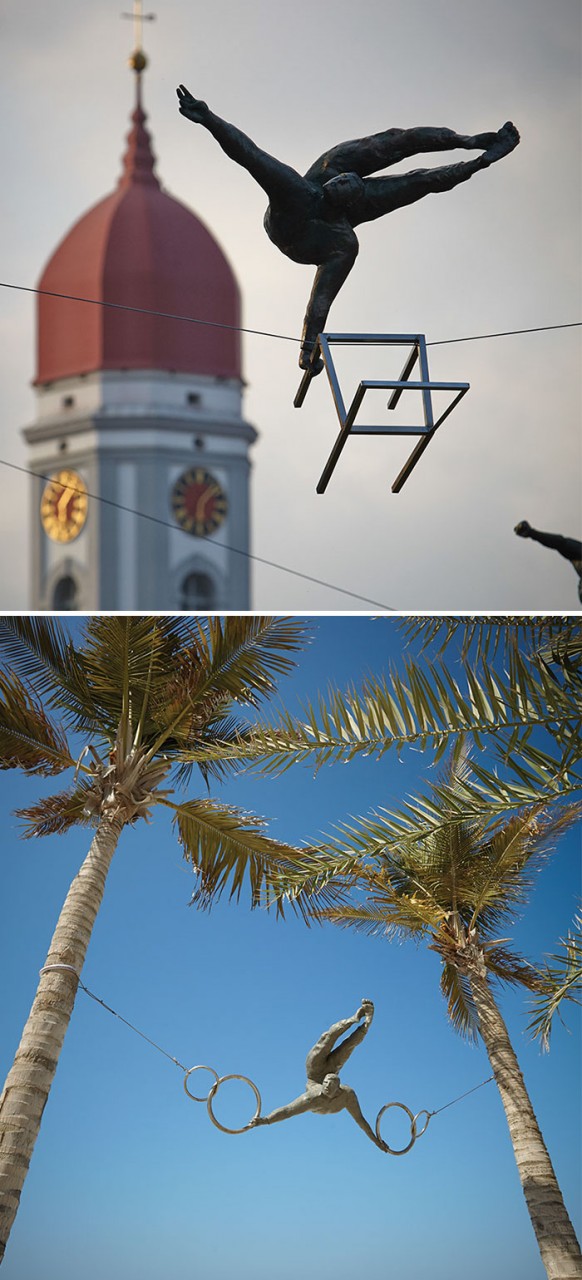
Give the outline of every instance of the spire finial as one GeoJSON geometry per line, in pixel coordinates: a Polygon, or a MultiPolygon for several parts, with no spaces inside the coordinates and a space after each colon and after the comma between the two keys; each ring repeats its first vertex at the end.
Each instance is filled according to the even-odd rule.
{"type": "Polygon", "coordinates": [[[144,14],[142,8],[142,0],[133,0],[133,13],[123,13],[121,17],[133,19],[134,25],[135,49],[129,60],[129,64],[136,74],[136,103],[132,118],[132,128],[128,136],[128,144],[123,163],[123,172],[120,181],[121,186],[131,185],[137,182],[159,186],[154,170],[154,161],[149,134],[145,126],[146,116],[142,106],[141,83],[141,76],[148,62],[142,47],[142,25],[144,21],[154,20],[156,15],[152,13],[144,14]]]}
{"type": "Polygon", "coordinates": [[[136,73],[138,77],[138,91],[139,89],[139,77],[147,65],[147,59],[143,49],[142,39],[143,35],[143,21],[154,21],[156,16],[153,12],[144,14],[142,8],[142,0],[133,0],[133,13],[122,13],[121,17],[133,20],[135,48],[129,59],[129,65],[136,73]]]}

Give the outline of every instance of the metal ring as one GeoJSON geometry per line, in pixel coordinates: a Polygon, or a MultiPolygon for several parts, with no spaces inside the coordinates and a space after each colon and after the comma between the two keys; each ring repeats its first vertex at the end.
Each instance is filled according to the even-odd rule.
{"type": "Polygon", "coordinates": [[[216,1084],[211,1087],[216,1088],[219,1081],[218,1075],[213,1068],[205,1065],[196,1065],[188,1070],[185,1074],[184,1081],[184,1088],[187,1094],[191,1099],[199,1102],[203,1102],[207,1101],[208,1095],[200,1097],[192,1094],[188,1088],[188,1077],[194,1072],[198,1070],[208,1070],[214,1075],[216,1084]]]}
{"type": "Polygon", "coordinates": [[[213,1123],[223,1132],[231,1134],[237,1134],[248,1130],[259,1117],[261,1109],[261,1097],[258,1089],[252,1080],[242,1075],[234,1073],[218,1078],[211,1088],[208,1095],[207,1102],[207,1107],[209,1115],[213,1123]],[[230,1079],[238,1079],[248,1083],[255,1095],[257,1103],[255,1114],[248,1124],[239,1129],[234,1129],[228,1128],[220,1123],[216,1118],[212,1109],[212,1101],[218,1090],[219,1086],[230,1079]]]}
{"type": "Polygon", "coordinates": [[[424,1114],[427,1118],[423,1128],[419,1130],[417,1128],[416,1138],[420,1138],[425,1133],[433,1113],[429,1113],[426,1109],[423,1109],[414,1116],[415,1125],[418,1120],[420,1115],[424,1114]]]}
{"type": "Polygon", "coordinates": [[[393,1155],[401,1155],[406,1153],[411,1149],[415,1142],[417,1137],[416,1124],[416,1118],[408,1107],[404,1104],[397,1102],[391,1102],[383,1107],[378,1114],[376,1122],[376,1135],[380,1142],[384,1142],[380,1132],[380,1122],[383,1115],[386,1111],[392,1107],[398,1107],[404,1110],[410,1118],[411,1130],[411,1141],[405,1148],[397,1150],[390,1148],[387,1143],[384,1143],[389,1153],[393,1155]]]}

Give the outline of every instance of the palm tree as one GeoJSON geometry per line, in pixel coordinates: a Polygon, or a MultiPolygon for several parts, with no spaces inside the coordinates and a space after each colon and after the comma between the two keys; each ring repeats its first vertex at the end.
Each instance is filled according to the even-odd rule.
{"type": "MultiPolygon", "coordinates": [[[[310,767],[354,759],[359,755],[381,756],[390,751],[400,753],[412,747],[430,753],[437,762],[460,736],[469,736],[480,751],[469,776],[450,793],[446,785],[419,800],[424,812],[423,833],[428,836],[439,828],[444,807],[449,820],[471,817],[477,821],[510,813],[523,806],[582,795],[582,623],[576,618],[411,618],[400,623],[406,643],[419,646],[413,657],[405,652],[401,662],[382,675],[370,675],[359,688],[331,689],[297,714],[281,713],[255,725],[254,747],[262,772],[280,773],[297,763],[308,763],[310,767]]],[[[413,815],[415,839],[419,834],[416,811],[413,815]]]]}
{"type": "Polygon", "coordinates": [[[77,823],[96,829],[89,851],[65,898],[18,1050],[0,1099],[0,1261],[12,1225],[73,1006],[90,937],[103,896],[109,866],[124,827],[148,817],[155,804],[170,810],[183,851],[196,873],[195,901],[204,905],[227,889],[238,898],[246,881],[250,887],[251,905],[273,898],[269,884],[304,854],[266,837],[263,821],[206,797],[175,800],[169,784],[184,786],[197,765],[206,784],[236,765],[221,757],[232,743],[243,744],[250,728],[238,708],[254,708],[275,689],[276,677],[293,667],[292,654],[305,644],[308,632],[300,621],[282,618],[242,617],[179,618],[175,617],[94,617],[85,622],[82,640],[75,644],[57,619],[6,617],[0,619],[0,767],[21,769],[28,775],[52,776],[68,770],[74,777],[67,788],[20,811],[27,836],[64,832],[77,823]],[[84,744],[72,746],[71,733],[84,744]]]}
{"type": "MultiPolygon", "coordinates": [[[[493,994],[497,983],[519,984],[535,992],[543,987],[543,975],[498,934],[524,903],[536,873],[557,838],[582,815],[582,801],[548,809],[538,803],[500,822],[461,817],[470,768],[465,747],[461,741],[452,752],[441,783],[434,789],[457,800],[457,805],[441,813],[441,823],[427,836],[419,838],[425,820],[422,810],[418,813],[416,839],[412,832],[412,817],[403,828],[401,817],[385,811],[354,821],[312,856],[311,877],[343,900],[325,908],[313,907],[313,916],[375,935],[424,939],[442,962],[441,988],[453,1026],[464,1035],[483,1039],[504,1108],[521,1182],[544,1265],[551,1280],[571,1280],[582,1275],[582,1257],[504,1021],[493,994]]],[[[301,874],[291,876],[297,894],[304,890],[301,874]]]]}

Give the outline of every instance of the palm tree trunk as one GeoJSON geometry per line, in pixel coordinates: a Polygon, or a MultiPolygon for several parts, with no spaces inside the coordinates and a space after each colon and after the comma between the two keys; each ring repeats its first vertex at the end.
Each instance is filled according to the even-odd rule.
{"type": "Polygon", "coordinates": [[[471,965],[468,974],[478,1016],[479,1026],[504,1107],[521,1183],[543,1262],[550,1280],[579,1280],[582,1276],[582,1257],[576,1236],[564,1203],[558,1182],[535,1115],[505,1024],[493,997],[485,975],[477,973],[471,965]]]}
{"type": "Polygon", "coordinates": [[[87,856],[68,892],[47,955],[46,965],[67,964],[74,972],[64,969],[42,973],[34,1001],[0,1100],[0,1263],[18,1209],[21,1193],[74,1004],[77,987],[75,973],[80,975],[94,924],[103,896],[106,878],[123,824],[123,817],[116,813],[102,819],[87,856]]]}

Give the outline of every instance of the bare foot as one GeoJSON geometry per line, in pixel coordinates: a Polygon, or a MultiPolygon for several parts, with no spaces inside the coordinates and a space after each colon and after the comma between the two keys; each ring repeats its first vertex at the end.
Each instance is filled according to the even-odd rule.
{"type": "Polygon", "coordinates": [[[486,154],[487,160],[491,163],[499,159],[513,151],[520,141],[520,136],[518,131],[512,122],[507,122],[497,133],[495,140],[491,146],[487,148],[486,154]]]}

